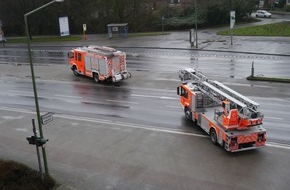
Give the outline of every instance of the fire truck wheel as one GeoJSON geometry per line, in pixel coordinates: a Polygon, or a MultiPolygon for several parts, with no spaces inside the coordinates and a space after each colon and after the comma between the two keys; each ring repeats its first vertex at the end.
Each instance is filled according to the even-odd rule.
{"type": "Polygon", "coordinates": [[[75,76],[78,76],[79,74],[77,70],[76,66],[73,66],[72,70],[75,76]]]}
{"type": "Polygon", "coordinates": [[[99,77],[97,73],[94,73],[93,76],[94,81],[97,83],[99,82],[99,77]]]}
{"type": "Polygon", "coordinates": [[[192,114],[189,108],[185,108],[185,116],[188,120],[192,120],[192,114]]]}
{"type": "Polygon", "coordinates": [[[214,128],[211,128],[210,133],[211,141],[214,143],[212,144],[217,144],[217,136],[216,132],[214,128]]]}

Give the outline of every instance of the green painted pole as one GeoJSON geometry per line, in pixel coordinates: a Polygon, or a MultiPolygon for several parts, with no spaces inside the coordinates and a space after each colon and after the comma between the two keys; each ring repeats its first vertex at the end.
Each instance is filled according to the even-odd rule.
{"type": "Polygon", "coordinates": [[[197,4],[196,0],[195,1],[195,34],[196,48],[198,48],[198,41],[197,26],[197,4]]]}
{"type": "MultiPolygon", "coordinates": [[[[41,120],[39,106],[37,92],[36,84],[35,79],[34,70],[32,60],[31,49],[29,33],[28,27],[27,16],[28,16],[51,4],[55,2],[63,2],[63,0],[52,0],[52,1],[32,11],[25,14],[24,17],[26,34],[28,51],[30,65],[32,82],[33,86],[34,95],[36,111],[39,129],[40,138],[44,138],[43,137],[42,125],[41,120]]],[[[45,147],[43,145],[42,147],[43,159],[45,171],[46,174],[50,174],[49,173],[47,162],[45,147]]]]}

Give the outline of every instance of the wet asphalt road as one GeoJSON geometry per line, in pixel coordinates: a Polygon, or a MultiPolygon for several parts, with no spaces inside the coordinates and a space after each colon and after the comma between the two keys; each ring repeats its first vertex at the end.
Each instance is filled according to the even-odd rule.
{"type": "MultiPolygon", "coordinates": [[[[35,48],[33,60],[35,67],[40,106],[42,113],[51,111],[55,113],[53,122],[44,126],[45,136],[50,139],[47,145],[47,151],[50,173],[59,181],[65,185],[59,188],[78,189],[207,189],[278,189],[287,190],[290,184],[288,179],[290,169],[288,164],[290,147],[288,119],[289,115],[290,89],[288,84],[245,81],[245,77],[249,75],[251,65],[254,60],[256,72],[262,75],[271,76],[289,77],[289,57],[257,54],[216,53],[201,51],[169,51],[141,49],[128,50],[128,68],[132,70],[134,77],[118,85],[98,84],[87,78],[74,76],[67,65],[66,52],[69,48],[63,47],[62,49],[54,48],[52,50],[35,48]],[[179,83],[177,76],[177,69],[188,66],[199,68],[209,77],[220,81],[241,93],[260,103],[262,111],[265,115],[264,126],[267,130],[268,147],[260,150],[230,154],[211,144],[210,140],[201,130],[185,120],[176,95],[176,87],[179,83]]],[[[0,88],[0,152],[1,158],[17,160],[37,169],[35,149],[25,141],[25,137],[31,135],[31,118],[35,117],[33,95],[29,67],[27,63],[27,52],[23,50],[16,51],[9,48],[0,55],[0,88]]]]}
{"type": "MultiPolygon", "coordinates": [[[[61,189],[122,189],[126,190],[145,189],[196,189],[230,189],[234,188],[239,190],[252,189],[278,189],[287,190],[290,184],[288,178],[290,169],[288,165],[290,147],[284,144],[289,144],[289,128],[287,122],[289,115],[289,98],[280,98],[282,94],[286,96],[289,92],[279,85],[267,84],[249,84],[241,79],[231,78],[227,76],[213,76],[227,82],[241,92],[245,92],[262,105],[262,109],[265,115],[264,125],[268,132],[268,147],[260,150],[229,154],[219,147],[213,145],[201,129],[193,126],[191,122],[186,121],[176,99],[175,89],[179,82],[173,72],[163,72],[133,71],[133,78],[118,86],[96,84],[91,80],[84,77],[75,77],[66,65],[47,64],[35,66],[36,71],[40,108],[42,113],[55,112],[54,121],[44,126],[45,137],[49,139],[46,149],[50,174],[62,184],[61,189]],[[274,89],[275,98],[263,92],[270,89],[274,89]]],[[[29,73],[29,67],[24,65],[6,65],[0,65],[2,72],[11,74],[1,74],[0,113],[0,150],[1,158],[12,159],[26,164],[37,170],[37,161],[34,148],[25,141],[25,137],[31,135],[31,119],[35,117],[32,89],[29,73]]]]}
{"type": "MultiPolygon", "coordinates": [[[[42,69],[41,73],[36,72],[37,79],[44,71],[51,80],[38,83],[38,89],[40,105],[43,111],[100,118],[127,122],[185,131],[195,132],[190,123],[185,123],[175,90],[179,83],[177,76],[178,69],[186,67],[198,68],[211,78],[223,82],[244,95],[248,96],[261,105],[262,111],[265,115],[264,125],[269,132],[268,137],[269,142],[290,144],[290,129],[287,125],[288,111],[290,107],[289,101],[290,93],[288,84],[251,82],[244,80],[248,75],[254,60],[255,72],[267,76],[289,77],[290,67],[287,56],[276,56],[270,55],[226,53],[190,51],[189,50],[179,51],[166,50],[152,51],[147,49],[143,51],[128,51],[127,65],[134,77],[118,85],[108,84],[96,84],[91,80],[85,77],[77,77],[73,76],[67,65],[66,50],[38,50],[33,50],[34,64],[42,69]],[[55,83],[59,79],[67,81],[55,83]],[[40,67],[49,67],[49,71],[40,67]]],[[[0,97],[3,106],[10,106],[34,109],[33,92],[30,79],[15,81],[10,80],[2,80],[0,97]]],[[[25,79],[29,76],[26,51],[15,52],[8,49],[2,57],[3,66],[10,67],[26,67],[25,79]]]]}

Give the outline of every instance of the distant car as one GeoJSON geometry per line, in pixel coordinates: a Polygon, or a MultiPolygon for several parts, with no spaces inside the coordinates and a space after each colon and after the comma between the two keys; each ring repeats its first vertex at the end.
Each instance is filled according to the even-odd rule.
{"type": "Polygon", "coordinates": [[[272,15],[270,15],[272,14],[264,10],[258,10],[256,13],[256,17],[267,18],[271,18],[272,15]]]}

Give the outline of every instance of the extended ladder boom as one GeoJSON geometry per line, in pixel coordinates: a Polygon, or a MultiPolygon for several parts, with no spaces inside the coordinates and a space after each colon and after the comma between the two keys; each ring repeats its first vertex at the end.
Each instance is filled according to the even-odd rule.
{"type": "Polygon", "coordinates": [[[199,71],[195,69],[189,68],[185,68],[187,69],[183,69],[179,70],[179,76],[181,80],[192,80],[196,83],[198,88],[205,94],[218,103],[221,104],[222,101],[226,99],[230,101],[231,103],[232,104],[236,106],[239,111],[239,113],[245,116],[246,117],[261,117],[262,119],[263,115],[258,111],[259,104],[253,101],[237,92],[233,90],[221,83],[217,81],[214,81],[210,80],[199,71]]]}

